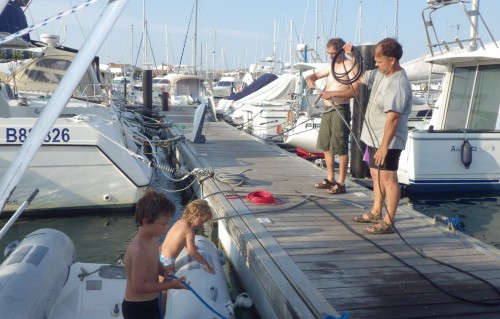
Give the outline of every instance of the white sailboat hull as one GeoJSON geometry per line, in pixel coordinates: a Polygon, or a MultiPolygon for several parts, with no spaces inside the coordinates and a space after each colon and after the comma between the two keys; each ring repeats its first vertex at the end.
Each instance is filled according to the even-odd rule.
{"type": "MultiPolygon", "coordinates": [[[[131,207],[135,204],[151,181],[152,169],[145,163],[130,155],[126,149],[119,123],[97,119],[82,123],[72,118],[59,118],[35,157],[5,206],[5,211],[15,211],[36,187],[41,191],[30,205],[30,210],[77,209],[87,209],[131,207]]],[[[17,154],[22,142],[33,125],[36,119],[32,118],[9,118],[0,120],[0,175],[4,173],[17,154]]],[[[130,148],[140,152],[136,145],[127,144],[130,148]]]]}
{"type": "Polygon", "coordinates": [[[301,149],[309,153],[323,153],[323,150],[317,149],[316,147],[321,118],[310,118],[304,115],[300,115],[293,125],[294,125],[284,136],[284,142],[288,145],[301,149]]]}

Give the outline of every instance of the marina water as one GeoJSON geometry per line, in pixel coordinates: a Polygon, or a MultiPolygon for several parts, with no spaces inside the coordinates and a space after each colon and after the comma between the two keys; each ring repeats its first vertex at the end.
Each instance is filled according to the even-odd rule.
{"type": "MultiPolygon", "coordinates": [[[[130,209],[84,212],[63,212],[51,215],[47,214],[40,215],[28,214],[17,221],[0,242],[0,261],[4,259],[4,250],[9,243],[16,240],[21,240],[28,234],[40,228],[53,228],[61,231],[70,237],[75,246],[77,254],[77,260],[81,262],[115,263],[123,258],[129,242],[134,236],[137,230],[134,220],[134,209],[130,209]]],[[[160,172],[156,172],[151,187],[155,188],[160,191],[167,191],[167,195],[174,203],[176,207],[176,212],[170,223],[178,219],[186,204],[192,199],[193,194],[189,189],[179,192],[171,191],[182,187],[173,182],[160,172]]],[[[3,215],[0,224],[2,228],[9,218],[3,215]]]]}
{"type": "Polygon", "coordinates": [[[473,193],[463,194],[424,194],[416,196],[409,196],[402,199],[403,205],[407,205],[413,209],[431,218],[437,215],[441,215],[447,218],[458,218],[462,224],[466,234],[488,244],[500,249],[500,194],[497,192],[488,193],[483,192],[475,194],[473,193]]]}

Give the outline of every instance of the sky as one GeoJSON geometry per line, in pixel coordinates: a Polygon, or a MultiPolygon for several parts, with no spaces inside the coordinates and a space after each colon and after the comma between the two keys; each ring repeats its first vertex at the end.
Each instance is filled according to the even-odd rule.
{"type": "MultiPolygon", "coordinates": [[[[427,54],[425,29],[423,25],[421,13],[427,6],[427,0],[337,0],[198,0],[198,15],[194,14],[195,0],[130,0],[98,53],[101,63],[125,63],[137,65],[183,64],[190,65],[194,63],[193,53],[194,33],[197,29],[197,68],[219,70],[223,69],[246,68],[251,64],[274,55],[275,59],[285,62],[298,62],[296,51],[297,43],[303,43],[318,52],[324,63],[325,51],[324,45],[328,39],[335,36],[356,44],[374,44],[386,37],[396,37],[403,46],[404,53],[402,63],[427,54]],[[148,35],[147,58],[141,44],[144,20],[147,24],[148,35]],[[399,6],[396,15],[396,2],[399,6]]],[[[77,49],[81,47],[108,2],[101,1],[29,33],[33,39],[39,39],[40,34],[59,34],[63,45],[77,49]]],[[[29,26],[88,1],[84,0],[33,0],[26,13],[29,26]]],[[[441,15],[439,22],[442,26],[440,37],[468,38],[469,30],[464,15],[450,9],[445,16],[441,15]]],[[[479,9],[490,30],[500,39],[499,0],[480,0],[479,9]]],[[[492,41],[486,35],[486,30],[480,28],[480,33],[486,43],[492,41]]]]}

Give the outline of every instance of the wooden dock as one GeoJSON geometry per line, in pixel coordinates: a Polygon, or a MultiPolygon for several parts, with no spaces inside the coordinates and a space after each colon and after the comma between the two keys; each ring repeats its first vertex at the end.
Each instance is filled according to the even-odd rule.
{"type": "MultiPolygon", "coordinates": [[[[193,143],[187,140],[176,145],[181,164],[189,170],[196,168],[210,168],[218,175],[199,179],[196,188],[199,197],[208,199],[218,217],[218,234],[222,248],[226,251],[245,289],[251,296],[262,318],[322,318],[327,314],[333,318],[396,318],[500,318],[500,254],[498,250],[460,233],[451,233],[444,228],[432,224],[432,220],[400,204],[396,217],[397,234],[372,235],[362,232],[368,225],[351,222],[352,217],[368,210],[372,202],[372,192],[350,180],[346,182],[347,194],[330,195],[312,186],[326,176],[324,171],[311,163],[222,122],[213,122],[206,118],[202,132],[206,139],[206,143],[193,143]],[[259,190],[268,192],[277,200],[275,205],[254,205],[244,196],[259,190]],[[248,179],[238,187],[219,176],[242,174],[248,179]]],[[[165,115],[175,124],[169,130],[171,135],[188,134],[192,126],[194,109],[190,107],[172,107],[165,115]]]]}

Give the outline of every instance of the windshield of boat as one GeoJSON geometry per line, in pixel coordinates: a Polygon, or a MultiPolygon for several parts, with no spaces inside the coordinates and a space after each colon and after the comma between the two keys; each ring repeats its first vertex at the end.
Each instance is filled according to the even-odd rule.
{"type": "Polygon", "coordinates": [[[460,129],[475,130],[500,130],[500,116],[499,112],[500,100],[500,91],[497,87],[497,80],[500,76],[500,65],[482,65],[478,66],[455,67],[453,71],[452,84],[450,93],[448,110],[446,114],[445,129],[448,130],[460,129]]]}
{"type": "Polygon", "coordinates": [[[221,87],[223,86],[228,87],[232,85],[232,82],[226,81],[219,81],[217,84],[217,86],[221,86],[221,87]]]}

